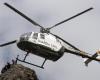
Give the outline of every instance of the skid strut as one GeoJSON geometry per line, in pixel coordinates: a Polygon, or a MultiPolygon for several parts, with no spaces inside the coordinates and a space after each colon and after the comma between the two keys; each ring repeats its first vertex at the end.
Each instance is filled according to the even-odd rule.
{"type": "Polygon", "coordinates": [[[27,56],[28,56],[29,52],[28,51],[23,60],[24,61],[25,61],[27,56]]]}
{"type": "Polygon", "coordinates": [[[23,62],[27,64],[31,64],[30,65],[38,67],[44,69],[44,67],[43,67],[47,59],[44,60],[41,66],[35,64],[25,61],[29,53],[27,53],[24,58],[23,60],[22,60],[18,58],[20,56],[18,55],[16,59],[16,64],[17,62],[18,61],[23,62]]]}

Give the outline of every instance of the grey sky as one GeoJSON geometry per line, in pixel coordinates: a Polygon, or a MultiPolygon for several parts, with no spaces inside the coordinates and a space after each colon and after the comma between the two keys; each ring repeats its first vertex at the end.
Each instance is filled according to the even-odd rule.
{"type": "MultiPolygon", "coordinates": [[[[34,20],[40,24],[46,27],[49,27],[55,24],[80,12],[91,7],[95,8],[94,9],[80,16],[53,29],[50,31],[60,36],[64,39],[68,41],[76,46],[82,50],[83,50],[91,54],[96,53],[94,52],[100,48],[100,36],[99,38],[100,30],[100,1],[98,0],[19,0],[0,0],[0,43],[2,43],[13,40],[17,39],[20,35],[26,32],[35,31],[39,31],[39,28],[34,26],[29,22],[11,10],[2,4],[5,2],[7,2],[12,5],[19,10],[30,17],[30,18],[34,20]]],[[[44,71],[35,67],[24,64],[23,65],[30,67],[33,69],[35,69],[37,73],[40,80],[91,80],[100,79],[100,74],[99,76],[100,70],[99,72],[100,65],[99,63],[94,61],[89,64],[89,67],[85,67],[83,61],[83,59],[74,55],[69,54],[65,54],[61,59],[56,62],[48,61],[46,62],[44,71]]],[[[0,55],[1,69],[4,64],[6,64],[7,61],[11,61],[11,59],[13,59],[19,54],[23,57],[25,53],[17,48],[15,44],[11,45],[6,47],[0,48],[0,55]]],[[[42,63],[43,59],[32,55],[27,58],[27,60],[32,62],[35,63],[42,63]]]]}

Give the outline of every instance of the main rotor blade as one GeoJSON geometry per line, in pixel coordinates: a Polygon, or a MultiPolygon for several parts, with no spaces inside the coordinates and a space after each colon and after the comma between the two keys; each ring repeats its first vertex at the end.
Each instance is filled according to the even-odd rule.
{"type": "Polygon", "coordinates": [[[43,27],[31,19],[21,12],[14,8],[14,7],[7,3],[4,3],[4,5],[5,5],[11,9],[15,12],[17,13],[24,18],[33,24],[41,28],[43,28],[43,27]]]}
{"type": "Polygon", "coordinates": [[[6,46],[11,44],[16,43],[16,40],[6,43],[0,45],[0,47],[6,46]]]}
{"type": "Polygon", "coordinates": [[[48,27],[49,30],[59,25],[72,19],[85,13],[93,9],[92,7],[90,8],[85,10],[71,17],[60,22],[49,28],[48,27]]]}

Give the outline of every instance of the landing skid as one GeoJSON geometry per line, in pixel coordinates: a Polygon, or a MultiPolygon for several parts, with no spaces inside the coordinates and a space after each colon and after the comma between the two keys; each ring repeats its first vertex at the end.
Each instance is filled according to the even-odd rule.
{"type": "Polygon", "coordinates": [[[30,65],[38,67],[44,69],[44,67],[43,67],[47,59],[44,60],[41,66],[35,64],[25,61],[27,56],[28,56],[29,53],[27,53],[24,58],[25,59],[21,60],[18,58],[20,56],[18,55],[16,59],[16,64],[17,62],[18,61],[23,62],[27,64],[31,64],[30,65]]]}

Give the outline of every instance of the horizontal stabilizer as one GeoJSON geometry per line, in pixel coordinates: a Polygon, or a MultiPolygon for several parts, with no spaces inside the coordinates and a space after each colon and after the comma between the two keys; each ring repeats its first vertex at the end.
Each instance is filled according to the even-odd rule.
{"type": "MultiPolygon", "coordinates": [[[[96,52],[94,55],[90,56],[93,58],[100,59],[100,51],[96,52]]],[[[86,59],[85,57],[84,62],[87,67],[88,65],[92,60],[93,59],[86,59]]]]}

